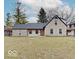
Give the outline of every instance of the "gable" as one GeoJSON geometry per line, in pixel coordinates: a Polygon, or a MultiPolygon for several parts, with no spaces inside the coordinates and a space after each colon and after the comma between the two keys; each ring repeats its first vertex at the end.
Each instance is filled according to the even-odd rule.
{"type": "Polygon", "coordinates": [[[62,20],[62,18],[59,17],[56,15],[46,25],[45,27],[52,22],[53,23],[54,22],[55,23],[55,21],[57,21],[57,23],[59,23],[58,21],[60,21],[64,25],[67,27],[67,24],[62,20]],[[52,21],[53,21],[53,22],[52,21]]]}

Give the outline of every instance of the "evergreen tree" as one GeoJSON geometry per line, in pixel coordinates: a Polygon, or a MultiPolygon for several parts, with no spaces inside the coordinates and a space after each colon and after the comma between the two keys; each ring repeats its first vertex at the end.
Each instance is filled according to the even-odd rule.
{"type": "Polygon", "coordinates": [[[16,20],[16,24],[24,24],[28,22],[27,20],[26,22],[26,15],[20,10],[23,9],[19,7],[21,7],[21,3],[19,2],[17,2],[17,6],[16,11],[14,16],[16,20]]]}
{"type": "Polygon", "coordinates": [[[39,18],[38,22],[43,23],[49,22],[48,21],[46,15],[46,13],[44,9],[42,7],[39,12],[38,17],[39,18]]]}

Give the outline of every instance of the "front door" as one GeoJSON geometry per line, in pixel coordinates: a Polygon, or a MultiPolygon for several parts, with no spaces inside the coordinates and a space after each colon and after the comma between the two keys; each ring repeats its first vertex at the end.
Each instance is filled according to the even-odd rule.
{"type": "Polygon", "coordinates": [[[44,36],[44,30],[40,30],[40,36],[44,36]]]}

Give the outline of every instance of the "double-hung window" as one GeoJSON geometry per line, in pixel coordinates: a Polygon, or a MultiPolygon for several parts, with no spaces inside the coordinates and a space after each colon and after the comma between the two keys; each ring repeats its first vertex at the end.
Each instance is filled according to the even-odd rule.
{"type": "Polygon", "coordinates": [[[59,29],[59,34],[62,34],[62,29],[59,29]]]}
{"type": "Polygon", "coordinates": [[[50,34],[53,34],[53,29],[50,29],[50,34]]]}

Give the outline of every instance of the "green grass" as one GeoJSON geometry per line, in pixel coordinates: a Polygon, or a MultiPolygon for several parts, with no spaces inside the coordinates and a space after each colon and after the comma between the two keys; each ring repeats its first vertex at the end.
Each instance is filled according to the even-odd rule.
{"type": "Polygon", "coordinates": [[[4,45],[5,49],[5,57],[4,55],[5,59],[76,59],[74,58],[75,56],[75,50],[74,52],[75,48],[75,42],[74,37],[5,37],[5,47],[4,45]],[[17,52],[17,56],[9,56],[8,53],[9,50],[16,50],[17,52]]]}

